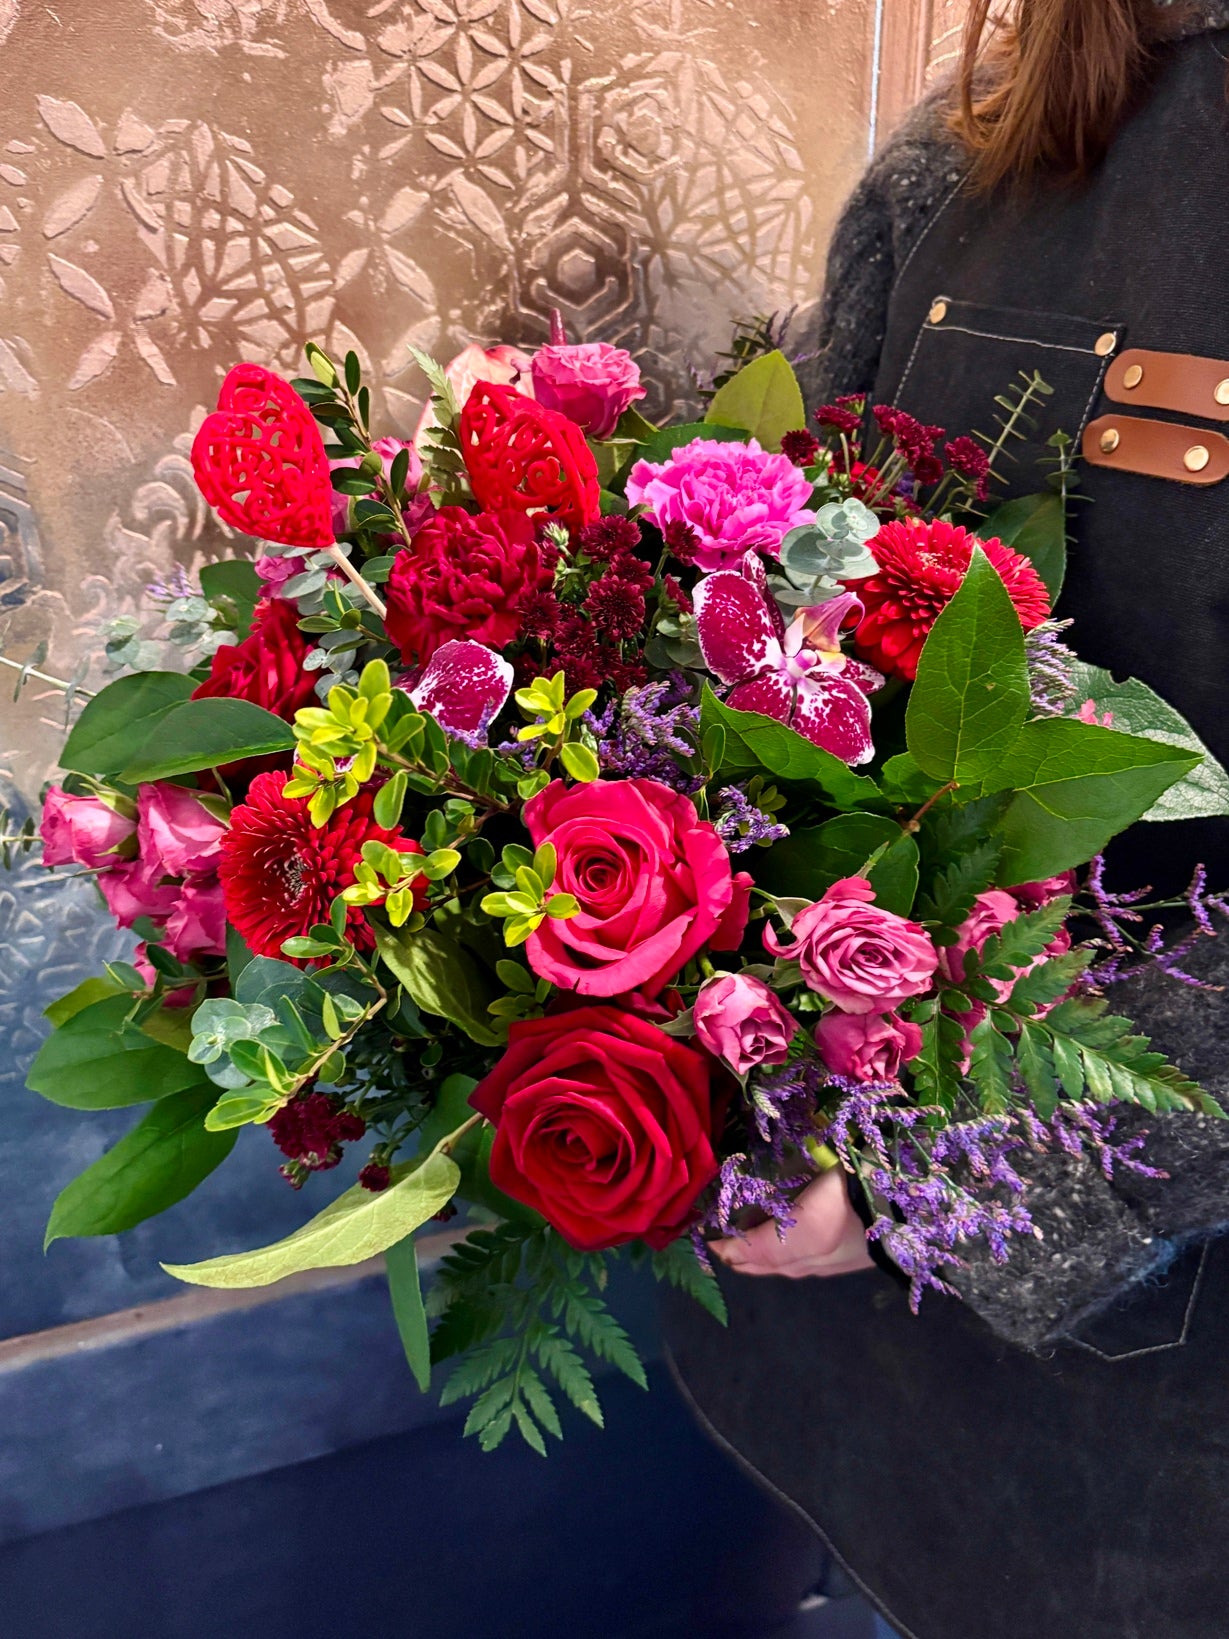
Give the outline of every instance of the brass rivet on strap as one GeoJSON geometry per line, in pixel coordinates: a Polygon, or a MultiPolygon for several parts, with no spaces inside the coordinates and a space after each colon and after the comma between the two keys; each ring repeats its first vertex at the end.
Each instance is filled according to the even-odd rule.
{"type": "Polygon", "coordinates": [[[941,324],[947,316],[948,310],[948,305],[946,301],[940,299],[935,301],[928,312],[928,322],[934,325],[941,324]]]}
{"type": "Polygon", "coordinates": [[[1123,386],[1127,389],[1133,389],[1139,386],[1144,377],[1144,368],[1137,364],[1128,368],[1123,377],[1123,386]]]}
{"type": "Polygon", "coordinates": [[[1210,451],[1204,445],[1196,445],[1189,448],[1184,457],[1184,464],[1187,470],[1193,473],[1202,471],[1208,466],[1211,459],[1210,451]]]}
{"type": "Polygon", "coordinates": [[[1101,434],[1100,447],[1102,452],[1108,454],[1114,452],[1120,444],[1121,435],[1117,428],[1110,428],[1101,434]]]}
{"type": "Polygon", "coordinates": [[[1098,357],[1107,357],[1115,351],[1117,344],[1117,335],[1113,332],[1105,332],[1096,341],[1094,351],[1098,357]]]}
{"type": "Polygon", "coordinates": [[[1219,383],[1215,389],[1214,394],[1215,401],[1222,406],[1229,405],[1229,377],[1219,383]]]}

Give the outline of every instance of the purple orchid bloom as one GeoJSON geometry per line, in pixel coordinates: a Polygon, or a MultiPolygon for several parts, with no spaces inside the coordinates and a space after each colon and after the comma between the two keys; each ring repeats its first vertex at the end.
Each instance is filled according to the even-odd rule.
{"type": "Polygon", "coordinates": [[[433,717],[447,733],[471,742],[485,738],[487,727],[504,705],[513,686],[513,668],[501,655],[474,640],[451,640],[437,649],[409,692],[413,705],[433,717]]]}
{"type": "Polygon", "coordinates": [[[764,568],[756,554],[747,554],[741,571],[721,570],[702,579],[693,590],[697,635],[706,666],[723,682],[733,686],[725,702],[734,709],[760,713],[786,725],[853,767],[871,760],[874,753],[868,695],[884,685],[882,675],[841,651],[841,628],[862,612],[860,600],[851,592],[799,611],[788,627],[767,590],[764,568]]]}

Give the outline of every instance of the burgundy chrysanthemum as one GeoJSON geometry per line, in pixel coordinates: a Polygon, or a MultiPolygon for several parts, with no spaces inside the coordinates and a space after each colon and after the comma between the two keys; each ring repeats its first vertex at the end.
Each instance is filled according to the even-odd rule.
{"type": "MultiPolygon", "coordinates": [[[[326,922],[335,897],[355,880],[354,871],[364,843],[372,839],[407,852],[422,852],[418,844],[396,832],[376,825],[372,817],[373,792],[368,789],[337,810],[322,828],[311,825],[307,798],[284,797],[285,773],[268,771],[254,779],[245,802],[233,810],[230,828],[222,840],[220,871],[228,920],[256,955],[281,958],[283,941],[307,934],[312,926],[326,922]]],[[[347,934],[360,949],[370,950],[375,942],[361,907],[347,907],[347,934]]],[[[414,887],[425,890],[425,878],[418,878],[414,887]]]]}
{"type": "Polygon", "coordinates": [[[357,1181],[362,1188],[374,1193],[379,1193],[388,1188],[391,1182],[391,1169],[386,1165],[375,1162],[368,1162],[359,1172],[357,1181]]]}
{"type": "Polygon", "coordinates": [[[814,463],[820,447],[820,440],[806,428],[786,433],[781,440],[781,451],[796,467],[804,468],[814,463]]]}
{"type": "Polygon", "coordinates": [[[857,654],[881,672],[914,680],[923,645],[939,614],[958,589],[969,566],[974,546],[979,544],[1002,580],[1026,632],[1042,624],[1050,614],[1050,596],[1031,562],[996,539],[982,542],[968,531],[939,520],[932,522],[887,523],[868,545],[880,567],[875,575],[855,584],[865,611],[854,636],[857,654]]]}
{"type": "Polygon", "coordinates": [[[561,606],[554,592],[548,589],[531,593],[524,601],[521,607],[521,635],[527,638],[549,639],[553,637],[561,614],[561,606]]]}
{"type": "Polygon", "coordinates": [[[298,1094],[279,1110],[268,1123],[268,1130],[278,1148],[289,1160],[280,1170],[295,1189],[300,1188],[309,1173],[333,1169],[342,1159],[342,1143],[360,1140],[367,1129],[363,1119],[347,1109],[339,1097],[313,1091],[298,1094]]]}
{"type": "Polygon", "coordinates": [[[988,452],[972,437],[962,436],[947,443],[945,448],[948,461],[953,471],[976,486],[977,499],[986,499],[990,474],[990,462],[988,452]]]}
{"type": "Polygon", "coordinates": [[[844,395],[831,404],[821,405],[814,412],[814,418],[820,426],[848,436],[855,435],[860,429],[865,410],[865,397],[861,395],[844,395]]]}
{"type": "Polygon", "coordinates": [[[643,626],[646,610],[644,593],[638,585],[614,572],[608,572],[592,585],[584,605],[585,612],[589,614],[600,631],[613,642],[629,641],[637,636],[643,626]]]}
{"type": "Polygon", "coordinates": [[[633,554],[640,543],[642,531],[633,520],[623,515],[611,514],[587,525],[579,532],[578,543],[581,550],[593,561],[607,562],[623,554],[633,554]]]}
{"type": "Polygon", "coordinates": [[[689,565],[693,563],[700,543],[698,533],[694,527],[677,519],[673,519],[666,522],[663,529],[663,541],[667,550],[680,564],[689,565]]]}

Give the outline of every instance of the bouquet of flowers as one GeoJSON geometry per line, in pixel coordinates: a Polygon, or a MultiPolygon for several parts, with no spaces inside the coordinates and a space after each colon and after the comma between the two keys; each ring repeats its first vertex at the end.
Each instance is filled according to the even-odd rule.
{"type": "MultiPolygon", "coordinates": [[[[137,950],[55,1003],[29,1086],[77,1110],[147,1104],[140,1122],[54,1202],[47,1239],[118,1232],[180,1200],[226,1158],[244,1124],[266,1126],[295,1189],[364,1144],[358,1181],[282,1242],[169,1270],[192,1284],[241,1288],[384,1254],[406,1356],[421,1386],[447,1360],[446,1400],[473,1399],[467,1426],[490,1449],[514,1428],[537,1450],[560,1431],[559,1395],[600,1423],[592,1362],[644,1374],[603,1293],[618,1248],[722,1313],[704,1242],[771,1218],[788,1227],[796,1194],[824,1168],[844,1167],[866,1201],[872,1237],[910,1280],[914,1302],[981,1236],[998,1259],[1032,1226],[1016,1153],[1054,1145],[1140,1166],[1113,1138],[1114,1106],[1218,1109],[1108,1006],[1103,986],[1132,962],[1178,960],[1135,897],[1106,894],[1098,854],[1136,820],[1229,812],[1229,782],[1184,721],[1144,686],[1080,664],[1051,613],[1062,578],[1072,452],[1060,436],[1039,495],[991,507],[1001,464],[1046,384],[1025,378],[999,402],[994,436],[952,438],[896,410],[848,398],[807,415],[794,370],[764,324],[745,330],[707,393],[704,421],[658,428],[635,408],[645,391],[628,353],[554,334],[535,354],[471,347],[446,369],[420,356],[433,393],[414,442],[373,437],[359,360],[308,348],[311,376],[290,383],[251,363],[234,367],[193,445],[199,487],[226,523],[264,543],[259,557],[208,564],[191,595],[213,638],[193,671],[133,671],[91,697],[71,729],[42,815],[43,862],[87,870],[137,950]],[[423,1300],[414,1232],[464,1207],[469,1218],[423,1300]],[[1072,937],[1082,890],[1090,936],[1072,937]]],[[[1223,908],[1198,879],[1187,896],[1202,929],[1223,908]]]]}

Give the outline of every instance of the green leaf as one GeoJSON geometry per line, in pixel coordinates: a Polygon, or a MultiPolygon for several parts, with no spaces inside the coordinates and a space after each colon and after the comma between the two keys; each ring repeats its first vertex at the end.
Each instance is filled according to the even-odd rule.
{"type": "Polygon", "coordinates": [[[187,700],[164,715],[156,728],[121,771],[121,778],[131,785],[224,765],[244,759],[289,751],[296,744],[290,725],[272,713],[245,700],[222,698],[187,700]]]}
{"type": "Polygon", "coordinates": [[[1017,972],[1038,958],[1052,942],[1064,926],[1071,904],[1070,897],[1060,896],[1031,912],[1019,915],[986,939],[977,957],[977,969],[980,974],[1001,981],[1014,980],[1017,972]]]}
{"type": "Polygon", "coordinates": [[[1043,879],[1090,860],[1113,837],[1146,814],[1164,792],[1199,764],[1198,755],[1147,739],[1130,736],[1070,719],[1052,718],[1026,723],[1009,757],[993,773],[995,788],[1015,791],[999,828],[1004,842],[1001,883],[1014,884],[1043,879]]]}
{"type": "Polygon", "coordinates": [[[1061,496],[1051,491],[1010,500],[997,508],[979,528],[979,535],[986,540],[998,539],[1030,560],[1046,587],[1053,606],[1061,590],[1066,573],[1066,512],[1061,496]]]}
{"type": "Polygon", "coordinates": [[[206,1115],[204,1125],[211,1132],[227,1132],[248,1124],[268,1122],[281,1106],[284,1100],[265,1089],[224,1093],[206,1115]]]}
{"type": "Polygon", "coordinates": [[[199,1067],[190,1063],[183,1053],[154,1040],[135,1025],[126,1022],[133,1000],[122,995],[94,1002],[82,1008],[57,1029],[40,1050],[30,1070],[27,1085],[57,1105],[86,1110],[116,1108],[152,1101],[200,1084],[204,1078],[199,1067]]]}
{"type": "Polygon", "coordinates": [[[1005,1113],[1011,1105],[1013,1092],[1012,1077],[1013,1054],[1011,1044],[995,1026],[989,1014],[980,1020],[971,1033],[971,1057],[969,1077],[979,1091],[981,1108],[985,1113],[995,1115],[1005,1113]]]}
{"type": "Polygon", "coordinates": [[[920,1053],[908,1066],[914,1078],[916,1089],[922,1102],[934,1102],[950,1113],[954,1109],[960,1095],[964,1032],[961,1023],[947,1013],[938,1012],[921,1023],[923,1043],[920,1053]]]}
{"type": "Polygon", "coordinates": [[[231,1152],[236,1134],[217,1134],[205,1130],[204,1119],[214,1100],[216,1088],[197,1085],[166,1096],[127,1134],[61,1192],[53,1206],[43,1247],[60,1238],[120,1233],[163,1211],[192,1192],[231,1152]]]}
{"type": "Polygon", "coordinates": [[[421,1392],[428,1392],[430,1385],[430,1338],[423,1301],[415,1242],[412,1234],[386,1248],[385,1258],[391,1303],[408,1364],[421,1392]]]}
{"type": "Polygon", "coordinates": [[[1052,1041],[1056,1066],[1069,1093],[1069,1082],[1077,1081],[1070,1068],[1071,1056],[1077,1052],[1088,1089],[1099,1102],[1119,1101],[1136,1103],[1151,1111],[1178,1111],[1192,1109],[1222,1119],[1225,1113],[1215,1099],[1153,1049],[1148,1038],[1134,1034],[1130,1020],[1110,1014],[1103,999],[1077,996],[1061,1003],[1035,1027],[1044,1030],[1052,1041]]]}
{"type": "Polygon", "coordinates": [[[560,751],[560,759],[567,773],[575,780],[581,783],[590,783],[598,778],[600,771],[600,766],[597,758],[593,751],[578,742],[568,742],[563,745],[560,751]]]}
{"type": "Polygon", "coordinates": [[[379,955],[423,1012],[449,1020],[482,1046],[501,1045],[505,1038],[493,1025],[487,1008],[492,996],[475,961],[461,947],[429,927],[410,934],[376,927],[375,934],[379,955]]]}
{"type": "Polygon", "coordinates": [[[738,428],[757,438],[764,449],[778,452],[785,433],[805,428],[807,417],[801,390],[793,368],[780,350],[774,350],[755,359],[719,388],[708,407],[705,419],[707,424],[738,428]]]}
{"type": "Polygon", "coordinates": [[[1059,1098],[1059,1087],[1055,1072],[1054,1057],[1045,1034],[1028,1022],[1021,1026],[1016,1053],[1019,1069],[1037,1113],[1044,1120],[1049,1120],[1057,1109],[1059,1098]]]}
{"type": "Polygon", "coordinates": [[[794,829],[789,837],[751,859],[757,884],[778,895],[817,899],[838,880],[861,873],[870,857],[886,845],[886,851],[869,872],[879,905],[902,916],[910,913],[918,883],[918,850],[916,842],[887,816],[852,813],[841,815],[819,827],[794,829]]]}
{"type": "Polygon", "coordinates": [[[690,1295],[715,1319],[723,1326],[728,1325],[728,1311],[722,1291],[714,1275],[703,1267],[689,1237],[682,1237],[664,1249],[653,1253],[651,1263],[653,1274],[658,1281],[665,1281],[690,1295]]]}
{"type": "Polygon", "coordinates": [[[621,493],[631,468],[641,460],[659,464],[667,460],[672,450],[683,447],[698,439],[714,440],[725,442],[746,442],[747,435],[743,430],[706,424],[701,422],[667,427],[654,432],[633,454],[612,482],[612,490],[621,493]]]}
{"type": "Polygon", "coordinates": [[[1099,713],[1112,712],[1112,729],[1181,748],[1204,758],[1202,762],[1170,787],[1141,818],[1154,822],[1229,815],[1229,774],[1201,741],[1184,717],[1144,683],[1131,677],[1120,683],[1107,671],[1078,661],[1072,669],[1080,700],[1093,700],[1099,713]]]}
{"type": "Polygon", "coordinates": [[[373,817],[376,824],[387,829],[395,828],[399,823],[407,789],[407,778],[406,771],[400,770],[377,791],[373,806],[373,817]]]}
{"type": "Polygon", "coordinates": [[[907,746],[919,766],[934,778],[963,785],[978,784],[1004,761],[1019,734],[1029,707],[1029,682],[1022,627],[1004,584],[980,548],[974,549],[970,566],[958,591],[937,619],[923,649],[906,711],[907,746]]]}
{"type": "Polygon", "coordinates": [[[734,771],[764,770],[793,783],[818,785],[833,806],[846,811],[884,806],[883,796],[873,779],[857,774],[840,760],[786,726],[761,714],[734,710],[719,700],[705,684],[701,700],[701,735],[718,724],[725,730],[724,768],[734,771]]]}
{"type": "Polygon", "coordinates": [[[988,839],[972,845],[954,856],[946,866],[937,872],[918,903],[918,918],[929,924],[936,924],[935,935],[952,934],[951,938],[935,937],[938,944],[956,943],[955,934],[972,910],[978,894],[990,888],[994,881],[1002,849],[1001,840],[988,839]]]}
{"type": "Polygon", "coordinates": [[[233,992],[236,987],[242,974],[255,958],[253,953],[236,929],[228,924],[226,930],[226,953],[228,980],[233,992]]]}
{"type": "Polygon", "coordinates": [[[648,1383],[641,1360],[625,1331],[610,1313],[600,1295],[575,1282],[562,1289],[560,1306],[563,1320],[569,1333],[598,1358],[612,1364],[641,1388],[648,1389],[648,1383]]]}
{"type": "Polygon", "coordinates": [[[122,994],[127,994],[123,987],[108,977],[94,976],[83,981],[72,990],[49,1005],[44,1011],[44,1015],[57,1029],[93,1003],[122,994]]]}
{"type": "Polygon", "coordinates": [[[1019,977],[1004,1005],[1008,1011],[1018,1014],[1035,1013],[1038,1009],[1048,1007],[1060,1000],[1087,969],[1090,958],[1089,953],[1078,948],[1049,959],[1019,977]]]}
{"type": "Polygon", "coordinates": [[[168,1273],[187,1283],[226,1289],[261,1287],[303,1270],[355,1265],[387,1249],[417,1229],[452,1199],[461,1176],[456,1163],[443,1152],[430,1155],[421,1165],[394,1169],[395,1181],[384,1191],[372,1192],[356,1184],[289,1237],[267,1246],[190,1265],[161,1265],[168,1273]]]}
{"type": "Polygon", "coordinates": [[[541,1338],[535,1351],[541,1364],[554,1377],[560,1388],[573,1405],[599,1427],[604,1427],[604,1420],[590,1373],[569,1341],[561,1336],[548,1334],[541,1338]]]}
{"type": "Polygon", "coordinates": [[[196,685],[190,677],[170,672],[143,672],[117,679],[89,700],[69,735],[60,756],[60,767],[105,779],[117,776],[168,715],[187,701],[196,685]]]}
{"type": "Polygon", "coordinates": [[[237,616],[235,632],[236,641],[242,641],[250,632],[255,606],[260,596],[262,585],[253,563],[244,559],[228,559],[205,565],[200,571],[200,582],[204,597],[212,604],[226,599],[233,605],[237,616]]]}

